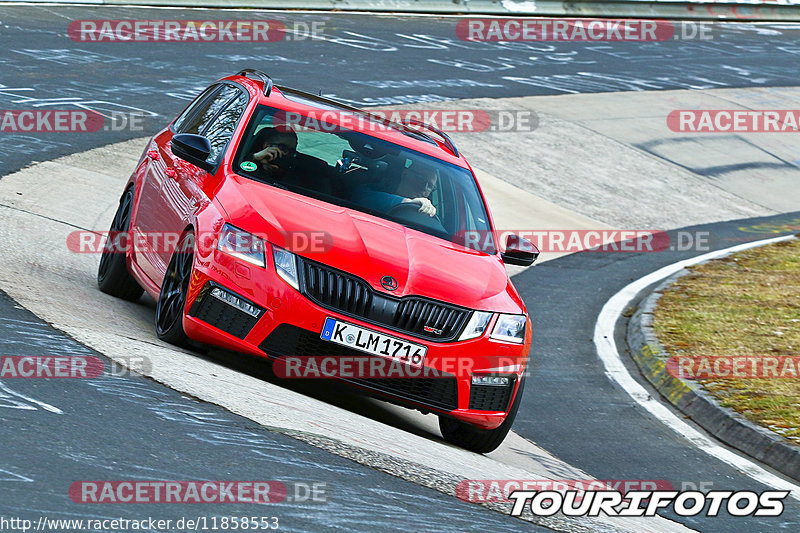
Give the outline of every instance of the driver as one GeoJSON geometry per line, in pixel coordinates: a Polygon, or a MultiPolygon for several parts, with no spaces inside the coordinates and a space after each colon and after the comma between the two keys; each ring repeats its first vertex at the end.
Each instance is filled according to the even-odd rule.
{"type": "Polygon", "coordinates": [[[397,185],[392,192],[385,192],[376,190],[367,186],[361,187],[354,192],[353,200],[363,205],[368,206],[383,212],[387,213],[399,204],[414,204],[419,205],[418,211],[431,217],[436,216],[436,209],[428,198],[437,185],[438,176],[434,168],[422,162],[416,161],[409,167],[404,169],[397,185]]]}

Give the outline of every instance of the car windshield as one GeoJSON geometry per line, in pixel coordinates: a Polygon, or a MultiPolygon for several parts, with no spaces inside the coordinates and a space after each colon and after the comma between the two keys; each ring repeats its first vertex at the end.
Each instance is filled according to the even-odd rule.
{"type": "Polygon", "coordinates": [[[233,165],[234,171],[240,175],[301,194],[394,221],[416,230],[489,254],[496,253],[486,209],[472,174],[469,170],[363,133],[324,121],[311,115],[304,116],[260,105],[253,114],[238,148],[233,165]]]}

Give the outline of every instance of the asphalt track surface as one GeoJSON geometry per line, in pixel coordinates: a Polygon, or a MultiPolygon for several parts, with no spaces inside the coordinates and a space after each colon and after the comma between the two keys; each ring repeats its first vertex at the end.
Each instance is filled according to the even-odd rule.
{"type": "MultiPolygon", "coordinates": [[[[711,490],[753,490],[759,492],[768,489],[722,462],[690,446],[685,440],[639,407],[634,400],[605,376],[593,342],[595,322],[603,305],[625,285],[662,267],[702,253],[788,233],[763,233],[751,227],[760,224],[778,226],[798,218],[799,212],[779,216],[717,223],[668,232],[675,243],[677,231],[708,236],[709,247],[698,250],[644,253],[584,252],[547,262],[516,276],[514,281],[527,305],[534,327],[533,373],[514,426],[516,432],[534,441],[568,463],[579,466],[599,479],[665,480],[677,489],[693,490],[703,486],[711,490]]],[[[736,518],[722,513],[716,518],[667,516],[695,529],[708,532],[793,531],[800,529],[800,503],[787,498],[785,514],[778,519],[736,518]]],[[[616,329],[616,343],[624,357],[627,319],[621,316],[616,329]]],[[[627,358],[630,374],[640,377],[635,365],[627,358]]],[[[639,379],[655,398],[659,395],[644,379],[639,379]]]]}
{"type": "MultiPolygon", "coordinates": [[[[5,517],[64,519],[142,519],[148,517],[176,522],[179,518],[253,516],[253,504],[105,504],[89,505],[72,501],[66,489],[77,480],[275,480],[287,486],[289,498],[282,502],[258,506],[257,516],[277,517],[282,531],[466,531],[475,528],[485,531],[548,531],[538,527],[391,476],[269,430],[214,405],[197,401],[106,361],[105,377],[89,380],[71,380],[68,387],[60,380],[19,380],[0,390],[3,454],[0,472],[1,514],[5,517]],[[64,407],[62,415],[48,412],[39,401],[64,407]],[[305,488],[317,484],[317,502],[305,488]]],[[[99,355],[47,325],[0,293],[0,353],[27,356],[86,356],[99,355]]]]}
{"type": "Polygon", "coordinates": [[[0,7],[0,109],[60,109],[86,106],[109,115],[113,112],[144,112],[143,130],[63,134],[7,134],[0,135],[0,176],[31,163],[155,132],[180,112],[189,100],[212,81],[246,67],[260,68],[278,83],[368,106],[444,101],[449,99],[620,91],[797,85],[796,65],[800,51],[800,30],[796,25],[776,24],[711,25],[708,34],[713,40],[675,40],[660,42],[538,42],[516,43],[466,42],[457,38],[455,28],[459,18],[415,18],[343,14],[268,13],[251,11],[190,10],[44,6],[0,7]],[[316,23],[323,25],[317,37],[264,43],[183,43],[73,42],[66,33],[70,21],[89,19],[187,19],[276,19],[299,31],[316,23]]]}
{"type": "MultiPolygon", "coordinates": [[[[154,132],[185,106],[188,98],[216,78],[245,67],[260,67],[282,83],[367,105],[441,101],[452,98],[513,96],[623,90],[797,85],[796,61],[800,48],[800,31],[772,30],[776,25],[715,28],[715,42],[612,43],[590,46],[577,43],[533,43],[522,45],[463,43],[453,37],[453,20],[429,18],[412,21],[388,16],[206,13],[209,18],[266,18],[326,22],[326,39],[249,45],[217,43],[156,45],[75,43],[66,38],[66,26],[72,19],[183,18],[179,11],[45,7],[0,7],[3,53],[0,59],[1,109],[60,108],[83,104],[107,111],[146,111],[144,130],[80,134],[0,134],[0,176],[31,163],[154,132]]],[[[75,479],[163,476],[162,472],[174,473],[174,478],[243,479],[254,477],[328,481],[335,495],[320,513],[315,506],[288,504],[274,511],[292,530],[405,528],[495,530],[533,526],[471,506],[272,433],[212,405],[201,404],[142,378],[126,377],[126,387],[139,393],[122,397],[101,383],[71,385],[69,393],[57,382],[28,382],[37,398],[73,394],[74,417],[54,425],[52,420],[32,420],[26,408],[3,412],[4,464],[16,464],[26,469],[6,472],[2,481],[20,488],[3,490],[3,510],[41,514],[69,507],[64,486],[75,479]],[[37,468],[52,481],[52,492],[31,497],[23,471],[37,468]],[[220,438],[220,429],[240,437],[237,447],[220,438]],[[62,434],[63,443],[42,437],[62,434]]],[[[533,316],[535,332],[534,373],[514,430],[600,479],[663,479],[675,484],[713,482],[713,489],[763,489],[743,475],[693,448],[642,411],[604,376],[591,341],[594,322],[602,304],[623,285],[668,263],[703,252],[632,254],[578,254],[538,266],[514,279],[533,316]]],[[[3,351],[40,355],[43,349],[86,353],[86,349],[52,331],[5,298],[0,301],[3,351]]],[[[800,507],[788,500],[786,513],[778,520],[684,518],[679,521],[703,531],[797,531],[800,507]]],[[[766,236],[736,230],[753,222],[712,225],[715,249],[766,236]]],[[[175,510],[148,508],[147,514],[168,518],[175,510]]],[[[106,507],[91,516],[117,515],[121,510],[106,507]]],[[[213,513],[237,514],[229,507],[213,513]]]]}

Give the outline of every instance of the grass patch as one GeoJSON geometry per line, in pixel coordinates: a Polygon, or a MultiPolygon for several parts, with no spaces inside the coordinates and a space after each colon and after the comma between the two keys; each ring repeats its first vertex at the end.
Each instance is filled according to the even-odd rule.
{"type": "MultiPolygon", "coordinates": [[[[654,316],[654,326],[657,337],[671,355],[720,357],[743,356],[800,356],[800,240],[789,241],[740,252],[727,257],[691,267],[689,274],[678,279],[660,298],[654,316]]],[[[702,385],[724,406],[732,408],[748,419],[778,433],[796,445],[800,445],[800,378],[776,379],[725,379],[701,380],[702,385]]]]}

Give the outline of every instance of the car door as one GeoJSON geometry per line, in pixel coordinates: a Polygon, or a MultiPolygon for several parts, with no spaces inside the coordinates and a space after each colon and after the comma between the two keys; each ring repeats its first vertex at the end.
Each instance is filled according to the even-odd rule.
{"type": "MultiPolygon", "coordinates": [[[[161,203],[164,209],[160,215],[163,225],[171,230],[172,243],[176,244],[180,233],[191,223],[193,213],[207,200],[201,186],[208,172],[178,158],[171,151],[171,139],[159,146],[166,167],[161,186],[161,203]]],[[[248,94],[236,85],[224,82],[221,89],[209,100],[208,105],[179,129],[178,133],[189,133],[202,135],[210,139],[211,151],[206,161],[213,167],[212,175],[219,166],[238,123],[246,108],[249,100],[248,94]]],[[[161,246],[158,251],[158,270],[162,278],[174,250],[172,246],[161,246]]]]}
{"type": "Polygon", "coordinates": [[[168,167],[163,158],[163,146],[171,137],[173,131],[178,131],[191,125],[192,119],[203,112],[222,88],[219,84],[214,84],[201,93],[176,119],[170,128],[165,130],[151,140],[147,148],[147,168],[142,174],[141,182],[138,189],[136,214],[131,228],[133,240],[136,244],[133,248],[134,261],[150,279],[157,283],[163,278],[162,260],[158,255],[158,246],[156,242],[168,229],[162,198],[162,184],[167,177],[166,172],[168,167]]]}

